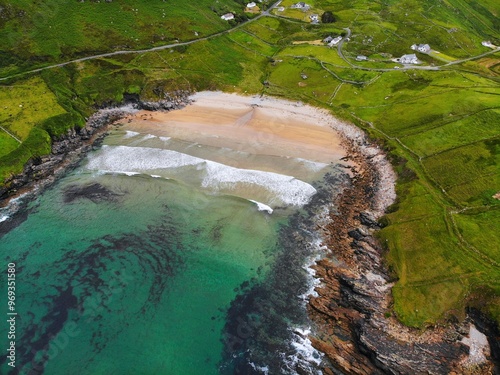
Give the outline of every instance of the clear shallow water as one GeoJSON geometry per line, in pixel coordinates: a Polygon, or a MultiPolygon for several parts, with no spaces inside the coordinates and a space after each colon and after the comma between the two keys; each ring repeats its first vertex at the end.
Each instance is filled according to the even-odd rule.
{"type": "MultiPolygon", "coordinates": [[[[164,374],[275,373],[272,368],[285,368],[304,353],[304,340],[292,332],[292,326],[307,326],[303,300],[299,296],[308,291],[308,275],[304,267],[305,259],[314,253],[312,223],[307,221],[330,194],[311,182],[334,170],[330,166],[301,159],[255,156],[228,149],[221,149],[145,134],[117,131],[107,139],[104,147],[93,153],[74,171],[29,205],[26,220],[0,238],[4,264],[15,262],[17,266],[17,368],[21,373],[70,374],[164,374]],[[312,198],[313,202],[299,217],[295,212],[312,198]]],[[[0,337],[6,337],[6,324],[0,327],[0,337]]],[[[8,373],[9,369],[4,360],[0,373],[8,373]]]]}

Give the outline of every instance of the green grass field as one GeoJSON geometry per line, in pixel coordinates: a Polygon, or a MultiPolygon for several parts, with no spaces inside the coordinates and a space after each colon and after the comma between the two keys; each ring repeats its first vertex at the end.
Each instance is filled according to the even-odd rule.
{"type": "Polygon", "coordinates": [[[240,15],[244,13],[241,3],[231,0],[210,0],[171,2],[140,0],[130,0],[109,2],[51,0],[33,3],[27,0],[19,0],[14,3],[4,0],[0,0],[0,41],[0,73],[11,74],[36,66],[43,66],[53,62],[66,61],[78,57],[117,50],[126,50],[147,48],[176,41],[186,41],[220,32],[230,27],[229,23],[220,19],[220,15],[230,11],[240,15]]]}
{"type": "MultiPolygon", "coordinates": [[[[444,321],[451,316],[463,317],[466,306],[477,306],[500,322],[500,239],[497,233],[500,226],[500,200],[494,197],[500,190],[500,52],[460,64],[445,66],[446,61],[420,56],[426,65],[441,66],[440,70],[382,70],[396,66],[389,58],[413,52],[409,47],[414,43],[428,43],[448,60],[467,58],[491,51],[480,43],[487,39],[500,46],[498,3],[492,0],[439,2],[434,0],[372,1],[314,0],[311,12],[333,11],[337,23],[312,25],[304,20],[308,13],[287,10],[283,17],[267,16],[248,23],[229,33],[188,45],[154,52],[121,55],[75,63],[62,67],[14,77],[0,83],[0,177],[3,181],[14,173],[18,173],[29,159],[50,153],[50,137],[56,138],[72,127],[81,125],[97,106],[120,102],[126,93],[140,94],[142,98],[159,99],[162,92],[179,89],[261,93],[305,102],[331,110],[335,115],[356,123],[385,145],[400,176],[397,187],[398,200],[384,220],[389,224],[380,232],[381,241],[388,245],[387,262],[397,281],[393,290],[395,314],[407,325],[421,327],[444,321]],[[343,49],[348,63],[333,48],[292,42],[316,40],[343,32],[347,26],[353,33],[343,49]],[[370,62],[355,62],[357,54],[369,56],[370,62]]],[[[76,57],[122,49],[136,49],[195,39],[228,29],[232,26],[218,17],[223,11],[243,12],[243,2],[229,0],[188,2],[115,1],[111,3],[46,1],[42,5],[22,0],[14,5],[0,0],[0,78],[76,57]]],[[[284,1],[282,6],[289,6],[296,1],[284,1]]]]}

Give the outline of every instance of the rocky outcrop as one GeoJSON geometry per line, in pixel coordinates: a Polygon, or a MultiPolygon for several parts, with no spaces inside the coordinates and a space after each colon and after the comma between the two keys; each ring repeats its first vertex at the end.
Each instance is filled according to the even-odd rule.
{"type": "MultiPolygon", "coordinates": [[[[470,320],[432,328],[424,332],[403,326],[392,314],[391,281],[383,261],[383,251],[373,234],[381,228],[377,221],[384,206],[375,202],[380,196],[379,186],[386,184],[379,173],[381,157],[374,155],[368,158],[359,151],[359,145],[349,139],[348,145],[351,162],[354,166],[350,168],[353,176],[350,185],[336,198],[336,211],[330,214],[330,223],[322,229],[330,255],[317,263],[315,270],[322,283],[316,290],[319,296],[310,298],[308,310],[310,316],[317,326],[316,334],[311,339],[314,347],[323,352],[330,362],[322,371],[326,374],[342,373],[363,375],[374,374],[493,374],[493,365],[487,361],[474,361],[472,348],[480,347],[462,340],[469,332],[470,320]]],[[[364,140],[363,147],[368,146],[364,140]]]]}
{"type": "Polygon", "coordinates": [[[52,141],[51,154],[45,156],[32,159],[25,165],[23,172],[8,179],[0,189],[0,207],[5,206],[11,198],[25,193],[36,194],[51,183],[69,167],[75,165],[92,147],[96,143],[106,135],[107,126],[135,111],[142,110],[167,111],[184,108],[190,101],[188,91],[177,91],[170,94],[165,94],[162,100],[155,102],[140,100],[138,96],[127,95],[125,105],[101,109],[87,119],[86,124],[83,128],[72,128],[64,135],[52,141]]]}

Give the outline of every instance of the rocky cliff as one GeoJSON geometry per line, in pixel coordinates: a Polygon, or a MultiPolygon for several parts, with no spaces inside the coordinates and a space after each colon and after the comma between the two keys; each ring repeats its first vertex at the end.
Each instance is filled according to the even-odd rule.
{"type": "MultiPolygon", "coordinates": [[[[380,200],[385,189],[384,168],[379,162],[385,159],[381,152],[371,152],[369,157],[359,152],[359,147],[375,147],[366,142],[347,140],[353,176],[350,184],[336,200],[337,211],[330,214],[330,222],[322,228],[330,255],[317,263],[315,270],[322,283],[317,289],[318,297],[311,297],[308,309],[309,315],[317,325],[317,333],[311,338],[314,347],[323,352],[331,363],[322,370],[326,374],[340,373],[354,374],[491,374],[495,371],[486,336],[475,329],[471,317],[460,323],[451,323],[424,331],[414,330],[402,325],[393,315],[391,308],[392,302],[391,290],[392,284],[383,261],[382,249],[374,235],[380,227],[376,219],[382,214],[380,200]]],[[[500,339],[490,332],[489,337],[490,344],[500,339]]]]}

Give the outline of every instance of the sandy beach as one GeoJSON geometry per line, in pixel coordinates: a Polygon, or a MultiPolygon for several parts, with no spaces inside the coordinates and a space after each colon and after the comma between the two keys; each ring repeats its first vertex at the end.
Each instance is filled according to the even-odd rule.
{"type": "Polygon", "coordinates": [[[347,154],[341,143],[341,139],[331,126],[332,117],[312,107],[270,98],[246,97],[223,93],[202,92],[192,96],[194,102],[181,111],[159,112],[141,111],[129,117],[124,130],[153,134],[158,136],[171,137],[210,146],[225,147],[235,150],[255,154],[301,158],[323,163],[334,163],[347,154]]]}

